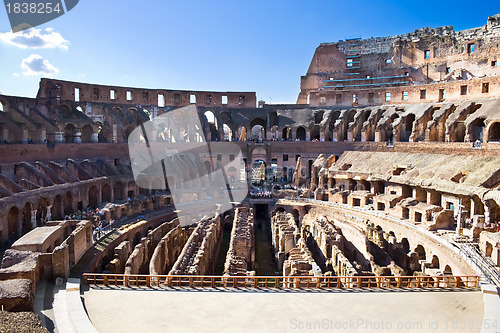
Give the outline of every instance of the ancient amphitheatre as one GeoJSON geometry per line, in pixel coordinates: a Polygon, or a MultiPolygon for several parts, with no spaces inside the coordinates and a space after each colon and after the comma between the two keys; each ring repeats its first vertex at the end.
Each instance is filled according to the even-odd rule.
{"type": "MultiPolygon", "coordinates": [[[[281,105],[258,102],[254,92],[188,91],[107,86],[42,78],[36,98],[0,95],[0,229],[3,257],[0,273],[0,304],[14,319],[16,312],[35,312],[48,330],[62,332],[185,331],[208,332],[326,330],[337,331],[464,332],[500,332],[500,231],[500,69],[499,65],[500,15],[488,17],[484,26],[456,32],[453,27],[423,28],[404,35],[366,39],[350,39],[320,44],[302,81],[296,104],[281,105]],[[204,139],[209,142],[231,142],[242,153],[205,155],[177,154],[165,162],[166,168],[186,169],[186,174],[172,183],[160,178],[135,179],[132,170],[142,156],[130,156],[128,142],[131,132],[147,123],[188,105],[196,108],[204,139]],[[183,176],[209,180],[214,172],[223,168],[228,183],[226,187],[209,187],[201,194],[185,184],[183,176]],[[246,192],[250,194],[224,212],[213,203],[227,191],[246,192]],[[196,200],[176,203],[175,192],[196,200]],[[188,216],[192,223],[180,223],[179,215],[188,216]]],[[[173,128],[155,126],[149,141],[164,143],[174,150],[180,143],[173,128]]]]}

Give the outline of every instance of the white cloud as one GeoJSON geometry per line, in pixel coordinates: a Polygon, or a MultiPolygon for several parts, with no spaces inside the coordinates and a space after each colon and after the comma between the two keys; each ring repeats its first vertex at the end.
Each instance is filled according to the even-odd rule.
{"type": "Polygon", "coordinates": [[[13,73],[13,76],[18,77],[21,75],[18,73],[13,73]]]}
{"type": "Polygon", "coordinates": [[[21,67],[23,70],[23,76],[41,76],[52,77],[58,74],[59,70],[54,66],[50,64],[48,60],[44,60],[42,56],[36,54],[32,54],[27,58],[22,60],[21,67]]]}
{"type": "Polygon", "coordinates": [[[44,30],[33,28],[32,29],[26,30],[16,33],[10,32],[0,33],[0,41],[22,48],[30,48],[34,49],[43,48],[58,48],[64,50],[68,50],[70,42],[64,39],[60,33],[54,31],[53,28],[48,28],[44,30]]]}

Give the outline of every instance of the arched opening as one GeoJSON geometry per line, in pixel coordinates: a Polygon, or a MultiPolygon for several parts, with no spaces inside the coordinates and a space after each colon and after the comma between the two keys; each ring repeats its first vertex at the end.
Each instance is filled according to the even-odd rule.
{"type": "Polygon", "coordinates": [[[462,122],[458,122],[456,123],[455,123],[452,130],[450,131],[451,133],[450,141],[455,142],[464,142],[465,140],[466,131],[466,127],[464,123],[462,122]]]}
{"type": "Polygon", "coordinates": [[[124,186],[122,182],[116,182],[114,186],[114,199],[115,201],[124,200],[125,198],[124,190],[124,186]]]}
{"type": "Polygon", "coordinates": [[[252,120],[250,124],[251,132],[251,136],[252,140],[264,140],[266,137],[266,132],[267,124],[265,120],[261,118],[256,118],[252,120]]]}
{"type": "Polygon", "coordinates": [[[239,141],[246,141],[247,139],[247,131],[246,127],[242,126],[239,126],[237,129],[237,134],[236,139],[239,141]]]}
{"type": "Polygon", "coordinates": [[[26,203],[23,209],[23,213],[22,230],[22,234],[26,234],[28,232],[33,229],[32,217],[33,205],[29,202],[27,203],[26,203]]]}
{"type": "Polygon", "coordinates": [[[253,162],[251,176],[252,184],[257,185],[262,185],[265,183],[266,179],[266,174],[267,166],[265,161],[261,160],[257,160],[253,162]]]}
{"type": "Polygon", "coordinates": [[[251,138],[252,140],[260,142],[264,140],[265,136],[265,130],[263,126],[259,125],[254,125],[251,130],[251,138]]]}
{"type": "Polygon", "coordinates": [[[320,139],[320,130],[319,126],[314,126],[311,132],[311,141],[319,141],[320,139]]]}
{"type": "Polygon", "coordinates": [[[489,127],[488,136],[488,141],[491,142],[499,142],[500,140],[500,122],[495,122],[489,127]]]}
{"type": "Polygon", "coordinates": [[[63,204],[64,208],[64,213],[65,215],[70,214],[73,212],[73,200],[72,193],[68,191],[65,195],[63,204]]]}
{"type": "Polygon", "coordinates": [[[62,220],[62,199],[61,195],[57,195],[54,199],[51,212],[51,219],[54,220],[62,220]]]}
{"type": "Polygon", "coordinates": [[[448,265],[446,265],[443,271],[443,275],[453,275],[453,273],[451,267],[448,265]]]}
{"type": "Polygon", "coordinates": [[[385,192],[385,183],[382,181],[376,181],[373,183],[374,193],[375,195],[382,194],[386,193],[385,192]]]}
{"type": "Polygon", "coordinates": [[[11,207],[8,214],[8,236],[9,240],[13,242],[14,241],[19,238],[19,209],[16,207],[11,207]]]}
{"type": "Polygon", "coordinates": [[[206,170],[206,174],[209,175],[209,179],[210,177],[210,175],[212,171],[212,169],[210,161],[204,161],[204,163],[206,170]]]}
{"type": "Polygon", "coordinates": [[[111,192],[111,188],[109,184],[104,184],[101,189],[101,198],[102,202],[110,202],[112,201],[111,192]]]}
{"type": "Polygon", "coordinates": [[[401,243],[403,252],[406,254],[409,252],[410,247],[409,242],[407,238],[402,238],[401,243]]]}
{"type": "Polygon", "coordinates": [[[278,139],[278,134],[279,132],[278,127],[277,125],[273,125],[270,130],[269,137],[269,139],[274,141],[278,139]]]}
{"type": "Polygon", "coordinates": [[[98,190],[96,186],[94,185],[89,188],[88,194],[88,198],[89,204],[91,208],[97,208],[98,204],[99,204],[98,199],[98,190]]]}
{"type": "Polygon", "coordinates": [[[433,255],[431,261],[431,268],[433,268],[438,269],[440,266],[439,258],[435,255],[433,255]]]}
{"type": "Polygon", "coordinates": [[[76,128],[73,124],[69,124],[65,126],[64,133],[65,142],[68,143],[74,143],[75,141],[76,132],[76,128]]]}
{"type": "Polygon", "coordinates": [[[233,141],[233,136],[231,128],[226,124],[223,124],[224,140],[225,141],[233,141]]]}
{"type": "Polygon", "coordinates": [[[298,210],[297,209],[293,209],[292,214],[294,218],[296,225],[299,226],[300,218],[300,214],[298,210]]]}
{"type": "Polygon", "coordinates": [[[425,248],[421,245],[419,245],[415,248],[414,253],[415,251],[418,255],[418,260],[426,260],[426,253],[425,248]]]}
{"type": "Polygon", "coordinates": [[[211,111],[205,111],[204,115],[207,121],[209,127],[207,132],[206,139],[209,141],[216,141],[219,139],[218,134],[218,129],[217,120],[214,113],[211,111]]]}
{"type": "Polygon", "coordinates": [[[39,226],[43,225],[47,217],[47,208],[49,204],[49,203],[48,199],[44,197],[40,198],[39,197],[37,211],[36,217],[37,215],[37,226],[39,226]]]}
{"type": "Polygon", "coordinates": [[[237,169],[235,167],[231,166],[227,171],[227,175],[228,181],[233,182],[235,182],[239,180],[237,169]]]}
{"type": "MultiPolygon", "coordinates": [[[[124,137],[124,141],[127,142],[128,142],[128,139],[130,135],[134,129],[134,128],[135,127],[130,125],[125,128],[124,137]]],[[[101,142],[101,140],[98,141],[101,142]]]]}
{"type": "Polygon", "coordinates": [[[276,210],[276,212],[285,212],[286,211],[285,208],[282,207],[278,207],[276,210]]]}
{"type": "Polygon", "coordinates": [[[305,141],[306,139],[306,131],[304,127],[298,127],[296,131],[296,139],[299,141],[305,141]]]}
{"type": "Polygon", "coordinates": [[[472,142],[478,141],[483,142],[483,132],[485,127],[484,118],[478,118],[473,121],[470,126],[470,132],[472,136],[472,142]]]}
{"type": "Polygon", "coordinates": [[[92,140],[93,130],[91,126],[87,124],[82,127],[81,137],[81,141],[84,143],[90,143],[92,140]]]}
{"type": "Polygon", "coordinates": [[[291,132],[291,128],[289,127],[284,127],[282,131],[282,140],[283,140],[287,141],[291,139],[292,134],[291,132]]]}
{"type": "Polygon", "coordinates": [[[408,114],[404,119],[403,126],[400,137],[400,141],[403,142],[409,142],[409,139],[411,135],[413,129],[413,125],[415,120],[415,115],[413,114],[408,114]]]}

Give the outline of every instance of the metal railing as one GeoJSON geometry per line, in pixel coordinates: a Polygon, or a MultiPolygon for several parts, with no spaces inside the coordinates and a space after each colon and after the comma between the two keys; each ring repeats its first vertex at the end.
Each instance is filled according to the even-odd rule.
{"type": "Polygon", "coordinates": [[[300,288],[323,289],[389,288],[477,288],[479,284],[479,276],[323,276],[319,277],[315,276],[210,276],[188,275],[135,275],[113,274],[83,273],[84,283],[88,285],[120,286],[131,287],[175,287],[198,288],[272,288],[295,289],[300,288]]]}
{"type": "Polygon", "coordinates": [[[475,266],[480,270],[484,277],[486,279],[500,288],[500,269],[496,267],[492,260],[488,257],[473,243],[469,240],[464,238],[454,240],[454,245],[457,246],[461,253],[461,254],[470,259],[475,266]]]}

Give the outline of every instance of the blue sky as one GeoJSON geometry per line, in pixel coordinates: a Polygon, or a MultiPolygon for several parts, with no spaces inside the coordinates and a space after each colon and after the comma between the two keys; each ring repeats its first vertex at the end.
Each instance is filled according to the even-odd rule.
{"type": "Polygon", "coordinates": [[[79,4],[67,14],[37,28],[28,35],[14,36],[7,33],[11,30],[5,9],[0,7],[0,92],[11,95],[35,97],[40,77],[49,75],[59,79],[111,85],[152,88],[231,91],[256,91],[258,98],[270,103],[295,103],[300,85],[300,76],[305,74],[316,47],[322,42],[333,42],[356,34],[364,38],[386,36],[406,33],[425,26],[434,27],[452,25],[459,30],[485,25],[488,16],[500,13],[500,1],[481,1],[472,6],[470,1],[341,1],[328,0],[305,1],[258,1],[194,1],[80,0],[79,4]]]}

